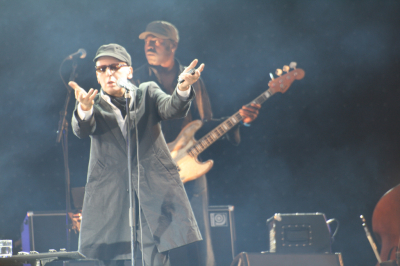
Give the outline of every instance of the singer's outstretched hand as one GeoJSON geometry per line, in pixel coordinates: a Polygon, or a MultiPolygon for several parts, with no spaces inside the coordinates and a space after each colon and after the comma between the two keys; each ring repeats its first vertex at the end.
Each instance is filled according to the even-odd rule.
{"type": "Polygon", "coordinates": [[[179,75],[179,79],[185,81],[178,85],[180,90],[184,91],[189,89],[191,85],[197,81],[200,77],[201,73],[202,72],[204,68],[204,64],[202,64],[196,69],[194,74],[193,75],[187,72],[192,69],[195,68],[198,62],[198,59],[194,59],[188,67],[179,75]]]}
{"type": "Polygon", "coordinates": [[[92,107],[94,103],[94,99],[98,92],[97,90],[93,90],[92,88],[87,92],[79,86],[76,82],[72,81],[71,80],[68,84],[70,87],[74,89],[75,93],[75,97],[77,101],[81,104],[81,107],[83,111],[89,111],[92,107]]]}

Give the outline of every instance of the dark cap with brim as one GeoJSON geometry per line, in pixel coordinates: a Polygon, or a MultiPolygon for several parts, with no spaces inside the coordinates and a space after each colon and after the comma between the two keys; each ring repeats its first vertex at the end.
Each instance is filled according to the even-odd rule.
{"type": "Polygon", "coordinates": [[[153,21],[147,25],[145,32],[144,32],[139,35],[139,39],[144,39],[149,35],[153,35],[160,38],[165,39],[170,39],[178,43],[179,41],[179,35],[178,31],[175,26],[168,22],[164,21],[153,21]]]}
{"type": "Polygon", "coordinates": [[[106,56],[113,57],[117,59],[127,63],[130,67],[131,65],[131,57],[124,47],[121,47],[123,46],[116,44],[112,43],[110,44],[102,45],[97,51],[96,55],[93,61],[96,62],[98,58],[106,56]]]}

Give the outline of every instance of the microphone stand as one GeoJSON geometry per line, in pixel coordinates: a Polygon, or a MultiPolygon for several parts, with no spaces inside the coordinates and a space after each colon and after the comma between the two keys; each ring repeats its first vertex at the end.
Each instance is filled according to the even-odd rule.
{"type": "MultiPolygon", "coordinates": [[[[69,214],[68,214],[71,210],[70,187],[70,175],[68,157],[68,123],[66,119],[68,106],[71,97],[72,89],[68,87],[65,83],[63,79],[62,80],[66,86],[67,90],[67,96],[65,100],[64,106],[62,111],[60,111],[60,118],[58,126],[56,142],[58,144],[61,140],[63,151],[64,162],[65,174],[65,182],[66,204],[66,221],[67,251],[70,251],[71,242],[70,239],[70,235],[69,214]]],[[[76,70],[77,64],[75,60],[73,60],[72,67],[72,71],[70,76],[69,81],[74,81],[76,77],[76,70]]],[[[60,75],[62,79],[61,72],[61,68],[63,64],[68,58],[64,59],[60,67],[60,75]]]]}
{"type": "MultiPolygon", "coordinates": [[[[139,159],[139,149],[137,124],[136,109],[136,94],[135,90],[131,90],[125,87],[126,108],[127,130],[126,144],[127,142],[127,160],[129,187],[129,197],[130,201],[129,216],[129,223],[131,230],[131,265],[134,266],[135,264],[136,251],[135,247],[136,239],[136,208],[134,207],[138,206],[139,218],[140,220],[140,202],[139,195],[137,195],[139,203],[136,206],[136,200],[135,191],[133,188],[132,174],[131,157],[131,135],[130,112],[128,98],[132,99],[134,108],[133,109],[133,121],[135,125],[136,135],[137,164],[138,170],[138,185],[139,183],[140,174],[139,159]]],[[[143,261],[143,254],[142,259],[143,261]]]]}

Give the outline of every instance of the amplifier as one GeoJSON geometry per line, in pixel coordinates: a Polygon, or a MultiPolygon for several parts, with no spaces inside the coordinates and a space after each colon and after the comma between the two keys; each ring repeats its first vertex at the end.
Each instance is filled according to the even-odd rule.
{"type": "Polygon", "coordinates": [[[209,214],[210,227],[212,243],[216,262],[217,265],[229,265],[232,261],[236,254],[236,237],[234,219],[234,206],[228,205],[224,205],[222,206],[209,206],[208,210],[209,214]]]}
{"type": "Polygon", "coordinates": [[[282,254],[260,253],[249,253],[243,252],[237,255],[231,264],[231,266],[286,266],[290,265],[303,266],[343,266],[343,262],[342,257],[340,253],[332,254],[282,254]]]}
{"type": "Polygon", "coordinates": [[[270,253],[331,253],[331,238],[330,229],[326,221],[324,213],[304,213],[282,214],[278,213],[267,220],[268,228],[269,226],[270,244],[270,253]]]}
{"type": "MultiPolygon", "coordinates": [[[[59,250],[63,249],[67,249],[67,243],[66,212],[64,211],[39,212],[29,211],[23,222],[21,235],[22,247],[22,251],[27,252],[32,251],[43,252],[47,252],[51,249],[59,250]]],[[[78,248],[78,241],[79,233],[73,230],[70,230],[70,250],[76,251],[78,248]]],[[[69,219],[69,225],[73,222],[69,219]]]]}

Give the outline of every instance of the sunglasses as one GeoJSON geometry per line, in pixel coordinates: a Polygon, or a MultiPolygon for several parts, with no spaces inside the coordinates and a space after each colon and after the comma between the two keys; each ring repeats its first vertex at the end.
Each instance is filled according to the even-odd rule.
{"type": "Polygon", "coordinates": [[[128,66],[128,65],[121,63],[114,63],[114,64],[98,66],[95,66],[96,72],[100,73],[104,73],[108,70],[106,69],[109,68],[112,74],[119,70],[119,69],[123,67],[128,66]]]}

